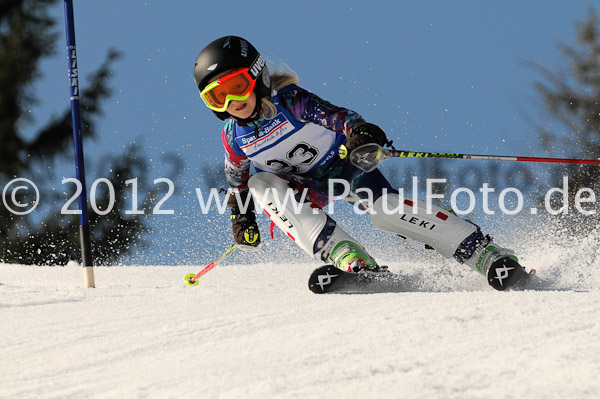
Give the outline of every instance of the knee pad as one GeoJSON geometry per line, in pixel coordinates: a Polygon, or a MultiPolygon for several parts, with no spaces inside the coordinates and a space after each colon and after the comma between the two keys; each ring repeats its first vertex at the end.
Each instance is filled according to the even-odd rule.
{"type": "Polygon", "coordinates": [[[445,257],[452,258],[463,241],[477,230],[477,226],[458,217],[450,212],[432,204],[428,213],[426,202],[419,200],[414,201],[393,193],[383,195],[374,202],[371,214],[371,220],[374,226],[382,230],[395,233],[431,246],[445,257]]]}

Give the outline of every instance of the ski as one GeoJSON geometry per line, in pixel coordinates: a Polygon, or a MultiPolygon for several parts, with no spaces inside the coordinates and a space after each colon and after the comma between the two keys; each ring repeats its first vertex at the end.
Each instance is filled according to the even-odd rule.
{"type": "Polygon", "coordinates": [[[325,265],[314,270],[309,279],[308,286],[311,291],[316,294],[331,293],[356,293],[402,291],[399,276],[386,270],[374,271],[364,270],[358,273],[346,272],[339,269],[333,265],[325,265]]]}
{"type": "Polygon", "coordinates": [[[522,278],[513,286],[507,290],[513,291],[536,290],[540,289],[544,289],[551,285],[548,281],[542,279],[536,274],[536,270],[531,268],[530,272],[523,268],[522,273],[522,278]]]}
{"type": "MultiPolygon", "coordinates": [[[[332,293],[339,294],[379,293],[388,292],[405,292],[415,290],[419,290],[419,283],[395,273],[390,272],[386,269],[375,271],[364,270],[358,273],[347,272],[343,271],[332,265],[325,265],[314,270],[311,275],[308,282],[308,287],[313,293],[320,294],[332,293]]],[[[548,289],[551,284],[547,281],[540,279],[536,273],[535,268],[528,272],[523,269],[522,273],[519,273],[519,281],[506,289],[507,291],[542,290],[548,289]]]]}
{"type": "Polygon", "coordinates": [[[522,266],[513,257],[504,257],[495,261],[490,268],[487,274],[487,279],[490,286],[499,291],[510,290],[517,290],[526,289],[535,274],[535,269],[528,271],[522,266]]]}

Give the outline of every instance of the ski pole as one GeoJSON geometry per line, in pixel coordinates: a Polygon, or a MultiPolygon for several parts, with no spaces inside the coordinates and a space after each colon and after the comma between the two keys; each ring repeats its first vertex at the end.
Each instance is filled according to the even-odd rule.
{"type": "Polygon", "coordinates": [[[197,274],[190,273],[185,276],[186,285],[198,285],[198,279],[203,275],[212,269],[220,263],[238,247],[234,244],[227,248],[221,256],[208,265],[197,274]]]}
{"type": "MultiPolygon", "coordinates": [[[[366,172],[370,172],[377,168],[381,163],[387,159],[394,158],[428,158],[451,159],[486,160],[499,161],[538,162],[555,163],[578,164],[600,165],[600,160],[584,159],[558,158],[512,156],[478,155],[474,154],[463,154],[424,152],[389,149],[383,148],[377,144],[373,143],[371,144],[365,144],[356,148],[349,156],[350,162],[355,166],[366,172]]],[[[347,154],[347,150],[343,144],[340,148],[340,158],[346,158],[347,154]]]]}

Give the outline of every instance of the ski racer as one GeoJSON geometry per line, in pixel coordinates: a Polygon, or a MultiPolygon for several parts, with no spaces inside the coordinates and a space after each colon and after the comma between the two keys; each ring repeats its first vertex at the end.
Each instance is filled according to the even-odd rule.
{"type": "Polygon", "coordinates": [[[289,72],[270,73],[264,59],[250,42],[238,36],[226,36],[211,42],[199,53],[194,66],[194,79],[204,103],[225,125],[221,133],[225,154],[225,172],[231,191],[228,198],[234,239],[239,248],[251,251],[260,247],[261,238],[254,210],[254,201],[258,202],[274,224],[284,232],[303,250],[316,260],[332,264],[347,272],[377,272],[383,270],[362,245],[338,225],[323,209],[335,197],[344,196],[351,202],[373,200],[366,208],[373,224],[376,228],[419,241],[433,248],[442,255],[468,265],[482,274],[493,288],[502,290],[515,286],[528,276],[511,250],[498,246],[474,224],[460,218],[451,212],[431,204],[428,213],[425,201],[402,198],[377,168],[367,174],[342,157],[365,144],[392,145],[384,131],[376,125],[365,121],[358,113],[332,104],[299,86],[297,77],[289,72]],[[333,178],[347,183],[329,186],[333,178]],[[250,176],[250,165],[255,167],[256,173],[250,176]],[[390,215],[389,209],[401,209],[390,215]]]}

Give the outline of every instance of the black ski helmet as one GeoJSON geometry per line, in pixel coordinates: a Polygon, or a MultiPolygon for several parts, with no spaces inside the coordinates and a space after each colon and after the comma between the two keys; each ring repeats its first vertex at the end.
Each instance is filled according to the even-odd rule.
{"type": "MultiPolygon", "coordinates": [[[[251,76],[256,82],[254,90],[257,96],[256,111],[260,110],[262,98],[271,96],[271,92],[270,75],[265,61],[260,54],[252,44],[243,38],[235,36],[226,36],[215,40],[206,46],[199,54],[196,59],[194,67],[194,80],[200,92],[209,84],[214,76],[226,71],[243,67],[248,67],[251,76]]],[[[232,116],[227,112],[219,112],[213,111],[218,118],[224,120],[232,116]]]]}

